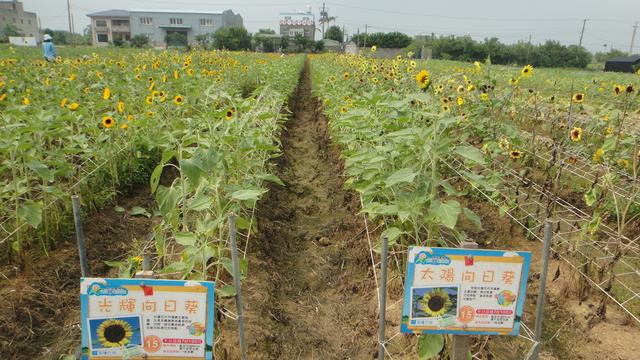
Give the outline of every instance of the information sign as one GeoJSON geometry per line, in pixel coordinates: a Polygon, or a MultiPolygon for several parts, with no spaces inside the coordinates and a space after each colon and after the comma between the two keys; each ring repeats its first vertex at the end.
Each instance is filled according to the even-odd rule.
{"type": "Polygon", "coordinates": [[[81,278],[81,289],[82,360],[95,359],[136,359],[149,358],[161,360],[194,359],[211,360],[214,328],[214,282],[141,279],[117,279],[81,278]]]}
{"type": "Polygon", "coordinates": [[[531,256],[530,252],[517,252],[448,248],[410,247],[409,253],[407,279],[405,290],[401,331],[407,333],[415,332],[428,333],[514,335],[519,334],[520,320],[524,304],[526,286],[531,256]]]}

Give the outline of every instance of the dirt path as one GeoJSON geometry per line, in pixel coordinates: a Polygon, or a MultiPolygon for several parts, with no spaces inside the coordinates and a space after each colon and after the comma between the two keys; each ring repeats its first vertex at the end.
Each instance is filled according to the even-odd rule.
{"type": "MultiPolygon", "coordinates": [[[[327,122],[318,107],[318,101],[312,98],[309,68],[305,65],[298,87],[288,102],[293,115],[286,123],[286,130],[281,137],[284,153],[277,161],[277,174],[287,186],[274,185],[259,204],[259,235],[249,246],[250,265],[248,278],[243,285],[249,359],[348,359],[371,358],[376,350],[375,336],[377,327],[376,312],[365,299],[375,299],[375,285],[372,279],[368,244],[366,240],[362,218],[355,216],[360,207],[356,196],[342,189],[342,162],[338,156],[338,149],[328,146],[329,140],[327,122]]],[[[229,359],[239,358],[233,349],[233,344],[229,343],[226,351],[229,359]]]]}

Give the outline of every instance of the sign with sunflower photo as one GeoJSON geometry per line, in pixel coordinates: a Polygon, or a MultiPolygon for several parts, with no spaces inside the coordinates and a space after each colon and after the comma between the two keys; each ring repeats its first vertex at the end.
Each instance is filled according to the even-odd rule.
{"type": "Polygon", "coordinates": [[[515,335],[519,334],[520,320],[524,304],[526,285],[530,263],[531,253],[487,250],[448,248],[410,247],[404,301],[401,331],[407,333],[419,332],[425,333],[515,335]]]}
{"type": "Polygon", "coordinates": [[[214,322],[214,282],[141,279],[115,279],[81,278],[81,287],[82,359],[139,359],[146,358],[174,360],[179,359],[197,359],[208,360],[212,359],[212,353],[214,322]]]}

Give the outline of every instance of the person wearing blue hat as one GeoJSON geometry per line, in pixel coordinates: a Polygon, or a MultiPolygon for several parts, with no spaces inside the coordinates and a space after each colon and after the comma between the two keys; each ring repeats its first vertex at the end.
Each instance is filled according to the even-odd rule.
{"type": "Polygon", "coordinates": [[[52,41],[52,37],[48,34],[45,34],[43,38],[44,42],[43,41],[42,47],[45,59],[47,61],[51,62],[55,62],[57,57],[57,53],[55,49],[54,45],[52,41]]]}

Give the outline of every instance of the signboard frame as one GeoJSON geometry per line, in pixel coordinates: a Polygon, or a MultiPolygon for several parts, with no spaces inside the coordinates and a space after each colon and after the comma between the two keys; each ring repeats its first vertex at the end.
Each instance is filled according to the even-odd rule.
{"type": "Polygon", "coordinates": [[[520,328],[520,324],[526,292],[526,285],[530,266],[531,252],[523,252],[453,248],[435,248],[414,246],[409,248],[401,327],[402,333],[434,333],[464,335],[480,334],[491,335],[518,335],[520,328]]]}
{"type": "Polygon", "coordinates": [[[139,279],[80,278],[82,342],[82,360],[136,359],[148,356],[158,360],[213,359],[214,323],[214,282],[203,281],[139,279]],[[107,334],[109,327],[113,331],[120,332],[116,340],[108,340],[107,334]]]}

